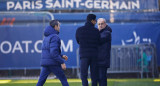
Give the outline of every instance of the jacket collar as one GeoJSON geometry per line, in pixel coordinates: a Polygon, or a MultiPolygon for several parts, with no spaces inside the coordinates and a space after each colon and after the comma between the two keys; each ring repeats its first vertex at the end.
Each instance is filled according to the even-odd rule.
{"type": "Polygon", "coordinates": [[[100,33],[104,31],[105,30],[110,31],[108,32],[112,32],[112,30],[107,24],[106,27],[104,29],[100,30],[100,33]]]}
{"type": "Polygon", "coordinates": [[[100,34],[102,32],[107,28],[105,28],[101,30],[100,29],[100,34]]]}
{"type": "Polygon", "coordinates": [[[87,21],[85,24],[85,26],[94,26],[93,22],[92,24],[91,21],[87,21]]]}

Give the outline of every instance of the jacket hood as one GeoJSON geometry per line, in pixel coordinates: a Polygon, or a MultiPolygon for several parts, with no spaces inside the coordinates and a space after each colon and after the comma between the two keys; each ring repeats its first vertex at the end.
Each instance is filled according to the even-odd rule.
{"type": "Polygon", "coordinates": [[[47,26],[44,31],[44,36],[48,36],[52,34],[59,34],[59,32],[55,30],[55,29],[50,26],[47,26]]]}

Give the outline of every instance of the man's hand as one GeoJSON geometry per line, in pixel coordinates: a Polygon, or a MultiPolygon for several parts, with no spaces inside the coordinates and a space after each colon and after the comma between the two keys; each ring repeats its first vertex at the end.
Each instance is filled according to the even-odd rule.
{"type": "Polygon", "coordinates": [[[65,55],[63,55],[62,58],[65,59],[66,62],[68,59],[69,58],[65,55]]]}
{"type": "Polygon", "coordinates": [[[64,62],[63,64],[61,64],[62,69],[65,70],[66,70],[66,66],[64,62]]]}

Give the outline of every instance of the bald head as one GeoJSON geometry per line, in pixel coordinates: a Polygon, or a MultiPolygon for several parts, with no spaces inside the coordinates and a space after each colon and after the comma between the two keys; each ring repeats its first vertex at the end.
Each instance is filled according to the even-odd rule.
{"type": "Polygon", "coordinates": [[[101,30],[105,28],[107,24],[106,25],[106,20],[103,18],[99,18],[97,21],[99,31],[100,30],[101,30]]]}

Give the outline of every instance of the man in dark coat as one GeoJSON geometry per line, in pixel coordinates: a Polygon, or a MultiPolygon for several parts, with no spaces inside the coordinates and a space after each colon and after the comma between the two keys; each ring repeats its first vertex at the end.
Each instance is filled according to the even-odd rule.
{"type": "Polygon", "coordinates": [[[100,37],[100,36],[99,32],[97,28],[95,28],[96,20],[96,15],[92,14],[89,14],[87,17],[87,21],[84,26],[78,28],[76,32],[76,38],[77,42],[79,45],[80,61],[80,68],[82,84],[84,86],[88,86],[88,79],[87,81],[88,73],[88,69],[90,65],[91,78],[92,82],[92,86],[97,86],[97,77],[98,79],[97,72],[98,72],[97,69],[97,62],[98,52],[98,48],[100,37]]]}
{"type": "Polygon", "coordinates": [[[45,36],[43,40],[42,47],[42,54],[41,63],[42,69],[40,75],[39,82],[38,80],[37,86],[43,86],[43,85],[45,82],[48,76],[51,72],[54,73],[61,82],[63,86],[69,86],[69,85],[62,69],[66,70],[66,66],[63,59],[67,60],[69,58],[65,55],[61,55],[61,51],[60,48],[61,42],[59,36],[58,36],[60,28],[60,24],[59,21],[55,20],[53,20],[49,23],[51,24],[45,28],[44,35],[45,36]]]}
{"type": "Polygon", "coordinates": [[[111,67],[110,66],[110,59],[111,43],[111,37],[112,29],[106,24],[106,20],[103,18],[99,18],[97,22],[99,31],[100,31],[101,45],[100,44],[98,51],[99,49],[98,60],[98,72],[99,76],[98,83],[99,81],[99,86],[107,86],[107,75],[106,77],[107,73],[107,68],[111,67]]]}

